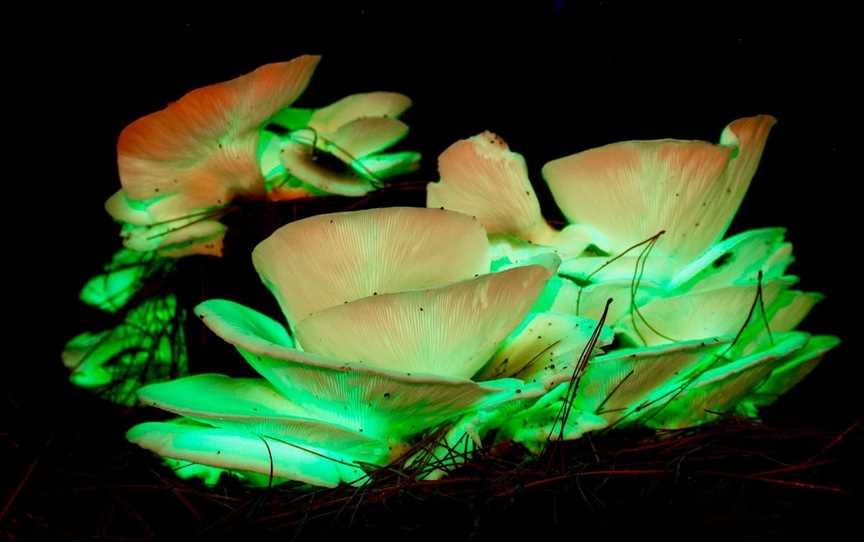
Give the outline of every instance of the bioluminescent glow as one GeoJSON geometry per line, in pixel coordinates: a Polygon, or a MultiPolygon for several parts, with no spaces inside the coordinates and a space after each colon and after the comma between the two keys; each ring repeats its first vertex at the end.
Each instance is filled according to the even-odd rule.
{"type": "Polygon", "coordinates": [[[822,296],[790,289],[798,279],[784,273],[794,258],[783,228],[754,229],[723,239],[755,173],[774,119],[765,115],[737,120],[725,128],[717,145],[699,141],[658,140],[615,143],[549,162],[541,171],[569,224],[557,231],[544,221],[522,157],[511,151],[500,138],[487,132],[454,144],[439,157],[440,182],[429,183],[427,205],[471,214],[484,224],[495,251],[493,269],[504,269],[526,264],[544,253],[555,253],[563,260],[538,301],[540,309],[598,319],[612,298],[606,319],[624,347],[595,357],[578,376],[580,393],[568,398],[562,383],[530,407],[500,423],[499,438],[510,437],[537,451],[551,438],[579,438],[585,431],[639,423],[655,427],[685,427],[713,420],[729,412],[755,417],[758,406],[769,404],[812,370],[827,350],[838,344],[837,338],[792,331],[822,296]],[[563,429],[554,413],[566,407],[570,413],[563,429]]]}
{"type": "MultiPolygon", "coordinates": [[[[393,92],[373,92],[350,95],[320,109],[290,108],[307,87],[320,58],[306,55],[290,61],[266,65],[236,79],[193,90],[162,110],[138,119],[123,130],[118,141],[118,164],[122,188],[106,201],[106,209],[120,224],[124,246],[100,274],[88,281],[80,295],[82,302],[115,314],[133,300],[145,307],[156,304],[140,297],[162,289],[161,279],[166,279],[174,269],[173,260],[190,255],[222,256],[226,227],[219,219],[247,199],[287,200],[334,194],[357,197],[382,186],[385,179],[417,169],[420,153],[388,150],[407,134],[409,126],[397,118],[411,106],[410,98],[393,92]]],[[[126,390],[109,396],[124,402],[134,398],[135,388],[147,382],[185,374],[185,348],[180,340],[172,343],[177,351],[175,362],[152,355],[150,336],[174,332],[175,325],[158,318],[138,328],[138,308],[112,330],[83,333],[69,342],[63,359],[74,369],[72,382],[89,388],[126,390]],[[147,346],[147,353],[128,354],[134,344],[147,346]]],[[[175,313],[184,316],[187,309],[180,307],[175,313]]]]}
{"type": "Polygon", "coordinates": [[[104,392],[105,396],[118,403],[134,404],[136,400],[136,391],[143,383],[175,378],[188,372],[188,363],[184,328],[185,310],[178,307],[177,298],[172,294],[148,298],[139,305],[125,312],[121,321],[112,328],[97,332],[86,332],[75,337],[66,344],[62,356],[64,364],[70,369],[72,382],[82,387],[104,392]]]}
{"type": "Polygon", "coordinates": [[[397,118],[411,106],[411,100],[404,95],[386,92],[373,92],[348,96],[326,107],[317,110],[286,108],[272,117],[268,126],[281,128],[285,133],[276,133],[271,129],[263,131],[259,151],[259,160],[269,198],[274,200],[291,199],[298,193],[310,195],[336,194],[346,196],[361,196],[375,189],[386,178],[416,170],[421,156],[415,152],[380,152],[398,143],[408,132],[409,126],[397,118]],[[341,170],[318,160],[322,154],[333,157],[335,161],[344,165],[341,170]]]}
{"type": "Polygon", "coordinates": [[[124,308],[127,304],[141,289],[145,282],[155,276],[169,273],[173,267],[173,262],[157,257],[153,252],[139,252],[123,248],[117,251],[101,273],[87,281],[80,293],[80,300],[86,304],[111,313],[115,313],[124,308]]]}
{"type": "Polygon", "coordinates": [[[236,199],[288,200],[330,194],[358,196],[380,187],[384,179],[416,169],[420,154],[413,152],[383,152],[408,134],[408,125],[397,119],[411,104],[409,97],[385,91],[351,95],[319,110],[290,108],[305,90],[319,62],[319,57],[306,55],[286,62],[267,64],[239,78],[193,90],[164,109],[136,120],[122,131],[118,143],[118,164],[122,188],[105,203],[108,211],[121,224],[125,247],[138,251],[156,251],[167,258],[198,254],[221,256],[225,227],[218,220],[236,199]],[[316,159],[323,153],[344,164],[343,168],[329,166],[316,159]]]}
{"type": "MultiPolygon", "coordinates": [[[[752,416],[805,377],[839,340],[794,330],[821,296],[792,289],[798,278],[786,274],[793,255],[781,227],[751,230],[723,239],[757,169],[774,118],[765,115],[734,121],[722,132],[719,143],[670,140],[619,142],[554,160],[543,167],[543,176],[568,222],[561,230],[546,223],[522,158],[490,132],[454,143],[439,158],[440,181],[428,185],[427,208],[398,207],[317,215],[283,226],[253,250],[252,263],[282,309],[282,322],[232,301],[211,298],[194,311],[207,327],[234,347],[261,377],[241,379],[206,373],[146,386],[138,392],[142,402],[180,416],[176,421],[144,423],[131,428],[127,438],[212,485],[223,468],[257,485],[292,480],[323,486],[366,483],[370,471],[402,458],[422,479],[443,476],[467,458],[452,449],[476,450],[487,439],[512,439],[536,453],[552,442],[630,425],[663,428],[691,427],[731,414],[752,416]],[[413,445],[436,429],[442,432],[437,445],[417,450],[413,445]]],[[[380,172],[409,170],[417,165],[416,154],[381,152],[403,137],[408,127],[396,118],[411,103],[399,94],[373,93],[350,96],[320,110],[285,108],[256,116],[269,124],[239,123],[257,135],[257,176],[272,199],[290,199],[300,193],[361,195],[376,187],[380,172]],[[326,175],[322,154],[345,166],[336,177],[326,175]]],[[[295,98],[315,63],[303,56],[291,70],[295,98]]],[[[171,186],[143,180],[137,196],[153,198],[152,189],[171,186]]],[[[215,178],[205,168],[183,183],[215,178]]],[[[225,85],[255,85],[255,73],[225,85]]]]}
{"type": "MultiPolygon", "coordinates": [[[[529,391],[520,379],[471,380],[524,318],[557,265],[530,265],[490,274],[487,238],[479,222],[459,213],[419,208],[393,208],[320,215],[286,225],[256,247],[252,258],[263,281],[279,300],[289,327],[246,307],[226,300],[208,300],[195,310],[206,326],[234,346],[264,379],[240,380],[217,375],[199,375],[143,388],[138,395],[143,401],[209,426],[182,429],[147,423],[130,430],[129,439],[171,458],[267,474],[322,485],[364,482],[365,478],[359,464],[384,465],[406,449],[413,437],[459,415],[510,401],[529,391]],[[308,284],[325,281],[327,288],[310,288],[308,284]]],[[[513,364],[528,365],[529,348],[515,350],[513,364]]]]}

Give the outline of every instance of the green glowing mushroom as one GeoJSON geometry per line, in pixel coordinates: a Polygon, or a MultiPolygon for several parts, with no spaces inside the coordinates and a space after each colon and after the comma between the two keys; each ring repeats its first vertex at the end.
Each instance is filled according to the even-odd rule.
{"type": "Polygon", "coordinates": [[[100,331],[83,333],[74,337],[65,346],[61,358],[70,372],[70,380],[76,385],[99,392],[102,396],[119,403],[127,404],[135,402],[135,388],[152,380],[162,380],[185,374],[187,369],[187,356],[183,328],[186,312],[178,303],[174,294],[163,295],[147,290],[146,285],[162,280],[174,270],[176,261],[161,257],[152,251],[141,252],[123,248],[117,251],[101,273],[87,281],[79,295],[82,302],[110,314],[107,318],[114,325],[100,331]]]}
{"type": "Polygon", "coordinates": [[[271,199],[290,198],[292,193],[302,190],[310,194],[337,194],[347,196],[362,196],[380,185],[384,178],[414,171],[419,166],[420,154],[415,152],[380,152],[390,147],[407,135],[409,127],[397,118],[412,105],[408,96],[389,92],[371,92],[348,96],[326,107],[317,110],[288,108],[276,114],[271,120],[271,126],[277,126],[287,132],[282,134],[264,131],[259,149],[260,161],[266,185],[271,199]],[[322,155],[332,157],[332,161],[321,160],[322,155]]]}
{"type": "MultiPolygon", "coordinates": [[[[790,289],[798,279],[785,273],[794,258],[782,228],[756,229],[723,238],[755,172],[774,118],[762,115],[733,122],[723,132],[719,144],[672,140],[623,142],[586,151],[548,163],[542,173],[570,224],[555,230],[544,220],[523,159],[489,132],[453,144],[439,157],[440,182],[429,184],[427,209],[393,208],[321,215],[286,225],[257,246],[252,257],[257,271],[282,308],[285,324],[231,301],[209,299],[195,310],[209,328],[232,345],[264,379],[234,379],[209,373],[148,386],[138,392],[142,402],[179,415],[181,422],[149,422],[130,429],[129,439],[215,481],[214,467],[239,472],[255,483],[289,480],[324,486],[365,483],[370,469],[403,458],[426,478],[440,477],[465,460],[492,430],[539,453],[549,442],[632,424],[665,429],[694,426],[731,414],[752,416],[805,377],[838,341],[794,330],[822,296],[790,289]],[[443,425],[443,439],[418,451],[410,446],[443,425]],[[616,335],[620,345],[605,352],[616,335]]],[[[287,109],[273,120],[284,132],[274,131],[260,152],[271,191],[311,188],[360,195],[376,183],[357,164],[405,134],[396,118],[408,105],[395,94],[372,93],[353,96],[320,111],[287,109]],[[314,177],[319,153],[332,155],[355,171],[329,185],[314,177]],[[355,115],[357,103],[382,113],[374,123],[355,115]]],[[[395,168],[413,167],[408,159],[395,168]]]]}
{"type": "MultiPolygon", "coordinates": [[[[209,328],[233,346],[264,379],[232,379],[219,375],[200,375],[148,386],[139,391],[141,401],[190,419],[198,425],[179,426],[156,422],[139,425],[129,431],[130,440],[169,458],[326,486],[364,482],[368,465],[384,465],[400,456],[421,433],[466,414],[485,412],[544,390],[539,382],[499,376],[529,369],[538,349],[523,344],[533,340],[534,328],[518,330],[559,262],[555,258],[490,274],[489,245],[481,223],[464,214],[433,209],[399,207],[319,215],[285,225],[256,247],[252,257],[258,273],[280,303],[288,327],[250,308],[225,300],[208,300],[195,310],[209,328]],[[502,352],[511,352],[512,367],[501,370],[502,352]]],[[[554,327],[559,335],[576,334],[561,350],[561,356],[583,349],[593,328],[586,319],[557,321],[531,318],[535,326],[554,327]]]]}
{"type": "Polygon", "coordinates": [[[378,153],[403,137],[409,127],[395,118],[411,104],[409,98],[398,94],[381,92],[353,95],[317,111],[292,109],[288,107],[305,91],[320,58],[306,55],[286,62],[267,64],[239,78],[193,90],[164,109],[136,120],[121,132],[117,149],[122,188],[106,202],[107,211],[121,224],[125,246],[138,252],[155,250],[165,257],[180,257],[192,254],[221,255],[225,228],[218,220],[232,202],[238,198],[284,200],[323,194],[360,195],[380,185],[380,179],[417,168],[419,153],[378,153]],[[329,168],[317,162],[318,154],[329,153],[348,163],[359,175],[329,168]],[[284,137],[273,131],[273,127],[291,131],[284,137]]]}
{"type": "Polygon", "coordinates": [[[125,224],[124,233],[133,240],[130,247],[137,250],[170,249],[175,243],[170,235],[193,224],[204,229],[196,233],[205,241],[182,253],[220,254],[222,236],[214,222],[220,210],[235,197],[265,195],[257,160],[259,130],[273,114],[295,101],[305,89],[320,58],[313,56],[302,56],[286,62],[265,65],[239,78],[194,90],[162,110],[138,119],[123,130],[118,141],[117,152],[122,190],[109,199],[106,206],[112,216],[125,224]]]}
{"type": "Polygon", "coordinates": [[[109,263],[105,265],[102,272],[88,280],[79,295],[81,301],[88,305],[96,307],[106,312],[115,313],[122,309],[139,292],[145,281],[153,277],[167,273],[173,268],[172,261],[158,257],[152,252],[139,252],[123,248],[116,252],[109,263]]]}
{"type": "MultiPolygon", "coordinates": [[[[194,90],[164,109],[136,120],[122,131],[117,147],[121,189],[105,202],[107,210],[120,223],[124,246],[100,274],[88,281],[81,293],[81,301],[109,312],[119,312],[134,298],[137,303],[146,302],[139,294],[146,283],[151,284],[174,268],[172,259],[198,254],[221,256],[226,228],[219,220],[237,198],[283,200],[326,194],[361,195],[379,186],[382,179],[417,169],[420,154],[412,152],[380,153],[406,134],[409,127],[397,118],[412,104],[409,98],[397,93],[375,92],[351,95],[319,110],[289,108],[305,89],[318,63],[318,56],[302,56],[287,62],[268,64],[236,79],[194,90]],[[345,163],[345,171],[318,160],[322,156],[333,156],[345,163]],[[300,165],[287,157],[303,155],[300,165]]],[[[68,345],[66,359],[83,344],[116,335],[116,331],[80,335],[68,345]]],[[[127,342],[147,342],[147,337],[135,338],[128,321],[118,326],[127,342]]],[[[149,356],[126,357],[123,364],[148,363],[149,356]]],[[[72,381],[94,388],[78,368],[72,381]]],[[[109,374],[103,371],[98,378],[100,390],[109,374]]],[[[84,367],[103,366],[107,360],[80,365],[84,367]]],[[[134,382],[119,384],[131,390],[134,382]]]]}
{"type": "MultiPolygon", "coordinates": [[[[697,282],[723,283],[724,279],[742,280],[746,277],[739,260],[760,264],[760,249],[767,247],[773,251],[762,259],[771,259],[782,275],[784,260],[772,253],[786,250],[780,229],[748,232],[718,245],[742,199],[758,164],[774,117],[762,116],[737,120],[725,129],[717,146],[708,142],[668,140],[623,142],[592,149],[550,162],[543,167],[543,175],[570,224],[556,232],[543,218],[522,157],[510,151],[500,138],[487,132],[452,145],[439,157],[440,182],[429,184],[427,206],[457,210],[479,217],[497,248],[499,265],[522,260],[545,250],[553,250],[563,258],[559,275],[573,281],[580,291],[580,315],[597,318],[610,295],[618,300],[608,318],[613,324],[626,313],[633,295],[641,295],[636,305],[668,292],[679,292],[694,288],[697,282]],[[641,292],[630,290],[637,274],[641,292]]],[[[756,279],[754,271],[745,278],[756,279]]]]}
{"type": "Polygon", "coordinates": [[[75,337],[66,344],[62,356],[63,363],[70,371],[70,379],[76,385],[101,392],[112,401],[124,404],[135,404],[137,387],[147,382],[171,379],[186,373],[188,364],[183,323],[186,313],[178,305],[176,297],[172,294],[149,298],[121,314],[122,320],[112,328],[97,332],[86,332],[75,337]]]}
{"type": "Polygon", "coordinates": [[[751,230],[723,239],[757,168],[769,131],[776,120],[766,115],[733,121],[722,133],[719,145],[698,141],[665,140],[620,142],[552,161],[543,167],[543,175],[569,224],[557,231],[544,220],[522,157],[512,152],[500,138],[487,132],[452,145],[439,158],[440,181],[428,185],[427,207],[458,210],[476,216],[486,229],[493,249],[493,269],[523,265],[550,251],[563,261],[539,298],[536,308],[597,320],[605,310],[608,298],[614,300],[605,317],[624,346],[589,360],[584,369],[576,370],[570,362],[571,378],[565,383],[560,374],[539,374],[549,392],[526,409],[484,418],[485,428],[499,427],[499,438],[512,437],[536,451],[553,438],[577,438],[585,432],[629,423],[679,427],[710,421],[726,411],[755,415],[757,406],[767,404],[806,375],[837,341],[834,337],[812,337],[792,331],[821,296],[789,289],[798,279],[784,274],[793,257],[782,227],[751,230]]]}

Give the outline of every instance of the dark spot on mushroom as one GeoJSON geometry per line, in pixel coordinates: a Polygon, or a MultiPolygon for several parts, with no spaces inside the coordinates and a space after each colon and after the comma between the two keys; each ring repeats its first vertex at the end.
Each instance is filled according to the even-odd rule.
{"type": "Polygon", "coordinates": [[[723,267],[725,265],[732,259],[732,253],[724,253],[712,263],[712,267],[717,268],[723,267]]]}

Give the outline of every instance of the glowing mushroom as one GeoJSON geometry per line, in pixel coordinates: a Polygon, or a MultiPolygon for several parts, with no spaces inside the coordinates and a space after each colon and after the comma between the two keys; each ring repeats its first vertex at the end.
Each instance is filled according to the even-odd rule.
{"type": "Polygon", "coordinates": [[[232,202],[240,198],[282,200],[326,194],[361,195],[379,186],[382,179],[417,168],[420,154],[411,152],[380,153],[406,135],[409,127],[397,118],[411,103],[409,98],[396,93],[374,92],[349,96],[319,110],[291,109],[291,105],[305,91],[320,58],[306,55],[286,62],[268,64],[238,78],[193,90],[164,109],[138,119],[122,131],[117,146],[119,172],[122,188],[105,203],[109,214],[122,223],[125,246],[138,251],[158,251],[162,256],[177,257],[193,254],[221,255],[225,228],[218,220],[232,202]],[[334,170],[316,160],[321,154],[332,155],[351,166],[351,171],[334,170]]]}
{"type": "Polygon", "coordinates": [[[138,393],[142,401],[204,424],[181,427],[148,423],[129,431],[130,440],[168,457],[323,485],[363,482],[361,466],[386,464],[404,451],[414,436],[467,413],[488,410],[519,398],[530,389],[536,394],[542,388],[517,378],[472,379],[495,355],[502,343],[522,323],[557,264],[531,265],[489,274],[488,243],[482,226],[471,217],[454,212],[419,208],[393,208],[320,215],[288,224],[260,244],[253,253],[256,269],[281,304],[288,327],[247,307],[225,300],[209,300],[195,310],[206,326],[235,347],[264,379],[240,381],[217,375],[200,375],[145,387],[138,393]]]}

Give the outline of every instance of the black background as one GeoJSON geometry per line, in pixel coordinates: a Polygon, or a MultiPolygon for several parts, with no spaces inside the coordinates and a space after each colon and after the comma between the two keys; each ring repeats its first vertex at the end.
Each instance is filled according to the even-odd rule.
{"type": "MultiPolygon", "coordinates": [[[[15,380],[5,376],[3,435],[15,457],[7,474],[14,483],[51,428],[76,423],[99,424],[99,420],[68,419],[78,415],[58,357],[64,341],[87,327],[86,314],[76,302],[78,290],[117,246],[116,229],[101,205],[119,186],[114,145],[121,129],[136,118],[160,108],[192,88],[235,77],[262,64],[309,53],[323,54],[322,63],[298,106],[320,106],[351,92],[388,89],[412,96],[415,105],[406,117],[413,131],[404,146],[424,153],[423,169],[410,178],[436,181],[435,158],[448,144],[486,129],[496,132],[526,157],[547,218],[559,218],[538,172],[546,161],[615,140],[669,138],[717,140],[724,125],[739,117],[768,112],[778,118],[759,170],[730,232],[756,227],[785,226],[798,258],[791,271],[802,278],[799,287],[828,295],[801,327],[809,332],[837,334],[844,342],[813,375],[772,409],[784,418],[831,429],[844,427],[861,416],[860,243],[859,154],[860,89],[854,83],[861,69],[859,36],[847,28],[851,15],[826,4],[801,8],[769,6],[757,11],[745,3],[718,3],[702,11],[663,4],[637,10],[621,2],[531,2],[519,7],[438,3],[408,9],[409,3],[316,4],[240,5],[191,14],[127,14],[69,12],[57,14],[50,22],[19,21],[32,32],[7,46],[23,65],[13,86],[24,95],[9,102],[8,115],[24,124],[12,134],[25,145],[11,148],[7,186],[13,188],[5,204],[10,255],[5,266],[15,276],[6,297],[15,305],[5,369],[23,369],[15,380]]],[[[26,487],[14,506],[27,507],[26,487]]]]}

